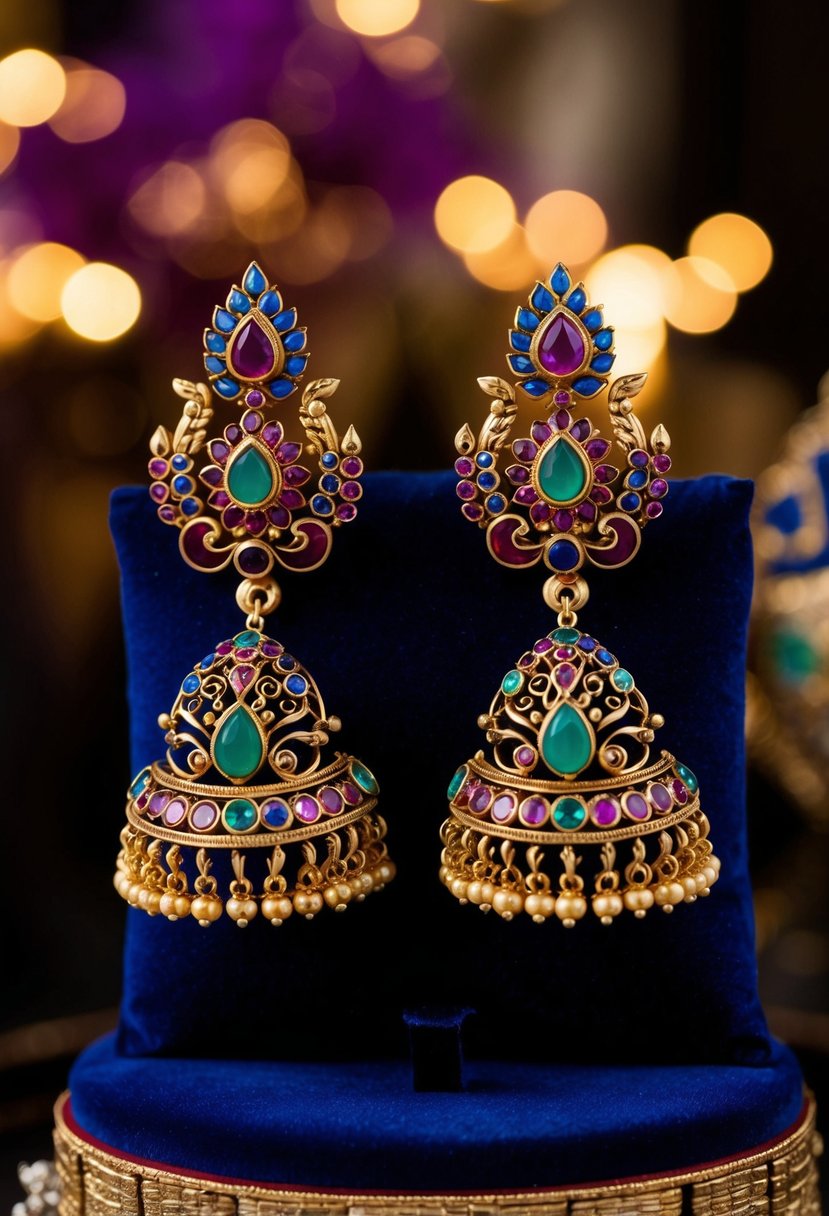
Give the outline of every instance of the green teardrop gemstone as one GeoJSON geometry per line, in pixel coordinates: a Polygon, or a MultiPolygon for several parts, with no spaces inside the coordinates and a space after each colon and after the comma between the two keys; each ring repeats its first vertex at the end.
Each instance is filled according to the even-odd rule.
{"type": "Polygon", "coordinates": [[[542,726],[539,736],[539,746],[544,761],[551,770],[564,777],[571,777],[579,773],[589,762],[593,754],[594,746],[593,731],[581,713],[565,701],[556,709],[542,726]]]}
{"type": "Polygon", "coordinates": [[[588,476],[585,463],[576,450],[572,441],[562,438],[552,444],[542,457],[538,470],[538,485],[543,495],[553,503],[570,503],[579,498],[586,488],[588,476]]]}
{"type": "Polygon", "coordinates": [[[229,492],[236,501],[246,506],[254,506],[266,501],[272,495],[274,484],[273,471],[268,461],[255,446],[249,446],[232,461],[228,471],[227,482],[229,492]]]}
{"type": "Polygon", "coordinates": [[[692,794],[698,793],[699,783],[695,774],[686,766],[677,762],[676,767],[677,774],[684,782],[692,794]]]}
{"type": "Polygon", "coordinates": [[[232,710],[219,729],[213,741],[213,755],[214,761],[222,774],[232,780],[244,781],[254,774],[260,766],[264,757],[264,748],[262,739],[254,717],[244,705],[239,705],[232,710]]]}

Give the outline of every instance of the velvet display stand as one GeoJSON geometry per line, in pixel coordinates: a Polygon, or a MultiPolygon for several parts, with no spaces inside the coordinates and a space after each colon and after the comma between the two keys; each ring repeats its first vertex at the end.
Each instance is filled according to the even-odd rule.
{"type": "MultiPolygon", "coordinates": [[[[770,1145],[804,1128],[802,1079],[791,1053],[770,1039],[757,996],[745,835],[743,727],[745,642],[753,563],[747,529],[750,484],[716,476],[672,485],[665,518],[647,528],[638,558],[616,573],[590,572],[591,598],[579,621],[619,657],[667,724],[656,739],[697,773],[723,876],[708,898],[639,920],[624,915],[609,929],[590,916],[571,931],[520,917],[511,924],[453,900],[437,880],[446,783],[456,767],[485,742],[475,722],[517,656],[555,623],[540,594],[543,573],[502,570],[488,557],[483,535],[459,517],[451,473],[368,475],[358,521],[340,532],[328,566],[308,576],[283,578],[283,606],[266,627],[308,666],[344,728],[335,744],[361,756],[376,772],[398,877],[388,889],[345,912],[277,928],[255,922],[242,932],[225,918],[210,928],[129,912],[121,1025],[116,1036],[92,1046],[74,1067],[62,1146],[87,1138],[144,1166],[277,1186],[410,1193],[571,1187],[695,1168],[766,1146],[758,1168],[770,1180],[770,1145]],[[418,1058],[442,1018],[468,1055],[461,1092],[414,1092],[407,1053],[410,1035],[417,1067],[435,1089],[451,1087],[458,1051],[418,1058]]],[[[113,496],[112,526],[122,566],[134,770],[164,753],[157,715],[169,709],[185,672],[240,625],[232,574],[206,577],[183,566],[173,530],[162,529],[143,490],[125,488],[113,496]]],[[[114,846],[122,807],[112,812],[114,846]]]]}

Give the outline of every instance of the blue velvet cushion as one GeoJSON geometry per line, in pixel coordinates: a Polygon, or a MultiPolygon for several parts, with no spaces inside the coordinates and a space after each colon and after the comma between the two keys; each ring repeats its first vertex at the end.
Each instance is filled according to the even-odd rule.
{"type": "MultiPolygon", "coordinates": [[[[743,726],[745,639],[753,567],[747,520],[751,485],[717,476],[673,484],[664,518],[648,527],[637,559],[617,573],[590,572],[591,598],[580,620],[631,669],[653,708],[667,718],[658,740],[697,772],[723,874],[710,897],[667,915],[654,911],[643,921],[624,916],[609,929],[590,916],[572,931],[520,917],[512,924],[457,903],[438,883],[439,826],[446,813],[445,787],[455,768],[483,743],[475,720],[518,655],[555,623],[541,596],[542,574],[501,569],[488,557],[483,535],[459,516],[451,474],[379,474],[368,476],[359,519],[339,534],[328,566],[310,575],[283,577],[284,605],[269,627],[313,671],[330,709],[345,722],[337,744],[359,753],[377,773],[399,877],[385,892],[346,912],[275,928],[260,921],[241,931],[226,918],[205,930],[190,919],[174,924],[134,910],[129,913],[119,1051],[130,1058],[157,1054],[315,1061],[368,1061],[406,1055],[403,1010],[423,1004],[473,1008],[464,1036],[472,1057],[596,1063],[769,1065],[772,1049],[757,995],[745,838],[743,726]]],[[[113,496],[112,525],[122,569],[134,770],[164,753],[156,715],[170,708],[185,671],[240,625],[232,574],[205,576],[186,567],[178,555],[176,532],[159,524],[145,490],[129,488],[113,496]]],[[[113,806],[113,852],[123,810],[113,806]]]]}

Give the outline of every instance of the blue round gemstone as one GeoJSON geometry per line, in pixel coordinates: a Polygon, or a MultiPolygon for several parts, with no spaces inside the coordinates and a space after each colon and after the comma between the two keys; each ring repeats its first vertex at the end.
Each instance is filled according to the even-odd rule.
{"type": "Polygon", "coordinates": [[[577,644],[579,648],[588,653],[594,651],[597,644],[593,638],[584,635],[578,642],[577,644]]]}
{"type": "Polygon", "coordinates": [[[307,682],[304,677],[298,674],[295,674],[288,677],[285,681],[285,686],[288,691],[295,695],[300,695],[304,694],[307,688],[307,682]]]}
{"type": "Polygon", "coordinates": [[[638,494],[632,492],[621,495],[619,503],[623,511],[632,512],[638,509],[641,503],[641,499],[638,494]]]}
{"type": "Polygon", "coordinates": [[[204,658],[201,662],[199,666],[203,669],[209,668],[212,664],[215,658],[215,653],[211,653],[204,658]]]}
{"type": "Polygon", "coordinates": [[[340,481],[339,477],[332,473],[324,474],[320,481],[321,488],[328,493],[336,493],[340,487],[340,481]]]}
{"type": "Polygon", "coordinates": [[[261,816],[262,820],[268,827],[275,828],[282,828],[288,821],[291,814],[290,810],[286,803],[280,799],[270,799],[261,806],[261,816]]]}
{"type": "Polygon", "coordinates": [[[492,466],[494,459],[493,454],[487,451],[481,451],[476,456],[476,463],[481,468],[489,468],[492,466]]]}
{"type": "Polygon", "coordinates": [[[294,658],[287,654],[282,654],[277,661],[277,666],[284,671],[292,671],[296,666],[296,662],[294,658]]]}
{"type": "Polygon", "coordinates": [[[188,476],[180,475],[173,479],[172,485],[175,492],[180,495],[185,495],[191,493],[194,487],[192,479],[188,476]]]}
{"type": "Polygon", "coordinates": [[[580,556],[578,548],[569,540],[564,539],[553,542],[548,552],[548,563],[554,570],[567,571],[572,570],[578,565],[580,556]]]}
{"type": "Polygon", "coordinates": [[[485,503],[489,511],[494,514],[497,514],[504,510],[506,506],[506,502],[503,496],[499,494],[491,494],[485,503]]]}
{"type": "Polygon", "coordinates": [[[186,693],[194,693],[200,688],[200,678],[194,672],[185,678],[182,683],[182,690],[186,693]]]}
{"type": "Polygon", "coordinates": [[[330,500],[323,495],[315,495],[311,501],[311,505],[314,512],[320,515],[327,515],[331,513],[333,509],[333,505],[330,500]]]}
{"type": "Polygon", "coordinates": [[[188,458],[182,454],[177,454],[172,457],[171,464],[173,468],[178,471],[186,470],[188,467],[188,458]]]}
{"type": "Polygon", "coordinates": [[[598,648],[595,653],[598,660],[605,665],[612,665],[615,661],[614,657],[610,652],[602,648],[598,648]]]}
{"type": "Polygon", "coordinates": [[[498,483],[498,478],[496,474],[492,472],[481,472],[477,478],[477,483],[482,490],[487,491],[494,489],[498,483]]]}
{"type": "Polygon", "coordinates": [[[184,514],[190,516],[196,514],[199,510],[200,505],[197,499],[188,497],[181,501],[181,508],[184,514]]]}
{"type": "Polygon", "coordinates": [[[633,489],[642,489],[647,484],[648,478],[647,470],[641,469],[637,469],[628,476],[627,481],[629,486],[633,489]]]}
{"type": "Polygon", "coordinates": [[[321,458],[321,463],[325,468],[330,469],[336,468],[338,463],[338,455],[334,452],[325,452],[321,458]]]}

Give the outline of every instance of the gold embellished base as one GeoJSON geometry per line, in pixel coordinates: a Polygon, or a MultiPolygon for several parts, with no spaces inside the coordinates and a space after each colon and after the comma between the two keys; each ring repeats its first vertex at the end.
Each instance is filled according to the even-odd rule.
{"type": "Polygon", "coordinates": [[[798,1124],[771,1143],[724,1160],[693,1169],[604,1183],[524,1192],[392,1194],[293,1190],[273,1185],[251,1184],[183,1172],[127,1157],[89,1140],[72,1123],[67,1093],[57,1102],[55,1133],[56,1164],[63,1184],[62,1216],[189,1216],[357,1216],[495,1216],[500,1213],[524,1216],[677,1216],[688,1213],[698,1216],[820,1216],[817,1162],[821,1145],[815,1129],[815,1105],[810,1099],[798,1124]]]}

